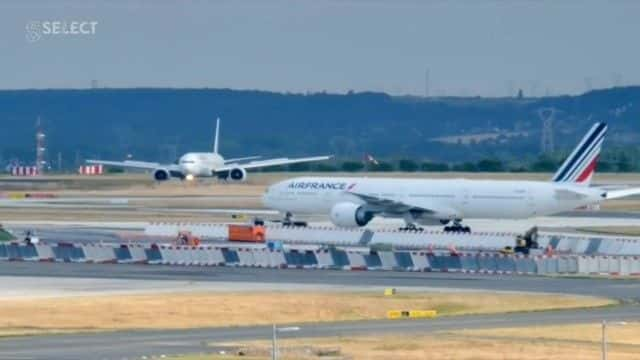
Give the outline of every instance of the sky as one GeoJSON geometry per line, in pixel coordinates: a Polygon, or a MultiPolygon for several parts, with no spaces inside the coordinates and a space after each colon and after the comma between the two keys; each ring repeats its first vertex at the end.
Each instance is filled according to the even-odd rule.
{"type": "Polygon", "coordinates": [[[314,92],[381,91],[396,95],[465,96],[508,96],[521,89],[528,95],[537,96],[580,93],[593,88],[640,84],[640,20],[640,1],[385,1],[377,0],[165,1],[114,0],[110,1],[27,1],[10,0],[0,3],[0,89],[51,88],[89,88],[92,84],[102,87],[168,87],[253,89],[283,92],[314,92]],[[27,39],[27,25],[37,21],[40,32],[55,21],[68,23],[95,22],[95,32],[84,34],[42,34],[35,42],[27,39]]]}

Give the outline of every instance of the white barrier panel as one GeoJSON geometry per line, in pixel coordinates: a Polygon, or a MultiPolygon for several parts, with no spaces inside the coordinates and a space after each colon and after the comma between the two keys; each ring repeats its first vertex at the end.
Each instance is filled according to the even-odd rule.
{"type": "Polygon", "coordinates": [[[631,275],[635,276],[640,275],[640,257],[636,256],[635,256],[633,257],[632,257],[630,261],[631,261],[629,268],[629,275],[631,275]]]}
{"type": "Polygon", "coordinates": [[[270,262],[270,258],[268,253],[267,253],[266,249],[256,249],[251,252],[253,253],[254,265],[260,267],[269,267],[270,262]]]}
{"type": "Polygon", "coordinates": [[[619,254],[624,255],[640,255],[640,241],[628,240],[622,242],[624,243],[619,251],[619,254]]]}
{"type": "Polygon", "coordinates": [[[631,268],[631,258],[629,258],[625,256],[618,257],[618,258],[620,266],[620,270],[619,275],[621,275],[626,276],[630,274],[631,268]]]}
{"type": "Polygon", "coordinates": [[[237,253],[239,261],[239,266],[255,266],[255,262],[253,252],[248,249],[238,248],[237,253]]]}
{"type": "Polygon", "coordinates": [[[624,243],[620,241],[613,239],[603,239],[601,244],[598,250],[599,253],[607,255],[615,255],[619,254],[622,249],[624,245],[624,243]]]}
{"type": "Polygon", "coordinates": [[[398,267],[397,261],[395,255],[395,253],[390,251],[379,251],[378,254],[382,264],[381,268],[385,270],[392,270],[398,267]]]}
{"type": "Polygon", "coordinates": [[[285,256],[283,252],[279,250],[273,250],[268,252],[269,256],[269,266],[275,268],[283,268],[287,267],[287,262],[285,256]]]}
{"type": "MultiPolygon", "coordinates": [[[[92,245],[83,246],[85,257],[88,262],[100,263],[111,262],[116,262],[116,256],[113,247],[109,246],[92,245]]],[[[146,260],[146,254],[145,257],[146,260]]]]}
{"type": "Polygon", "coordinates": [[[620,274],[621,270],[620,258],[619,257],[615,257],[611,256],[613,257],[608,257],[608,273],[611,274],[616,275],[620,274]]]}
{"type": "Polygon", "coordinates": [[[223,265],[225,264],[225,260],[221,249],[217,248],[207,248],[206,252],[208,256],[208,264],[213,265],[223,265]]]}
{"type": "Polygon", "coordinates": [[[472,233],[468,234],[462,233],[449,233],[434,231],[415,232],[395,231],[377,231],[373,236],[371,244],[387,244],[406,247],[442,249],[447,249],[453,246],[459,250],[474,249],[480,247],[487,249],[501,249],[507,246],[513,246],[515,237],[513,234],[503,233],[472,233]]]}
{"type": "Polygon", "coordinates": [[[349,263],[348,267],[351,269],[366,269],[367,267],[366,262],[362,253],[349,251],[347,252],[346,252],[349,263]]]}
{"type": "Polygon", "coordinates": [[[178,265],[180,264],[178,259],[177,252],[173,247],[169,247],[161,246],[158,248],[162,256],[162,264],[173,265],[178,265]]]}
{"type": "Polygon", "coordinates": [[[363,234],[364,230],[360,229],[344,229],[332,227],[296,227],[268,226],[266,229],[266,238],[273,241],[276,240],[291,243],[304,243],[330,245],[340,245],[344,246],[351,245],[358,245],[363,234]]]}
{"type": "Polygon", "coordinates": [[[590,273],[589,259],[592,257],[583,256],[579,256],[577,259],[577,265],[578,269],[577,272],[581,274],[586,274],[590,273]]]}
{"type": "Polygon", "coordinates": [[[131,262],[138,263],[144,263],[147,261],[147,257],[143,246],[128,246],[129,251],[131,255],[131,262]]]}
{"type": "Polygon", "coordinates": [[[426,255],[428,255],[426,253],[422,252],[410,252],[411,259],[413,263],[413,270],[418,271],[422,271],[429,270],[430,268],[430,264],[426,255]]]}
{"type": "Polygon", "coordinates": [[[209,259],[206,248],[201,246],[194,251],[194,256],[198,264],[198,265],[203,266],[211,265],[209,261],[209,259]]]}
{"type": "Polygon", "coordinates": [[[324,269],[329,268],[333,268],[335,265],[333,259],[333,258],[330,252],[326,250],[320,250],[315,252],[316,257],[318,262],[318,267],[324,269]]]}
{"type": "Polygon", "coordinates": [[[609,258],[606,256],[598,256],[597,259],[598,262],[597,273],[608,273],[610,272],[609,263],[609,258]]]}
{"type": "Polygon", "coordinates": [[[558,265],[557,268],[557,273],[565,274],[570,272],[569,269],[569,259],[566,257],[559,257],[557,260],[558,265]]]}
{"type": "Polygon", "coordinates": [[[35,247],[40,261],[52,261],[56,258],[51,248],[51,246],[43,244],[36,244],[35,247]]]}
{"type": "Polygon", "coordinates": [[[198,248],[193,246],[181,246],[183,247],[179,247],[179,251],[183,259],[185,265],[199,265],[197,253],[198,252],[198,248]]]}

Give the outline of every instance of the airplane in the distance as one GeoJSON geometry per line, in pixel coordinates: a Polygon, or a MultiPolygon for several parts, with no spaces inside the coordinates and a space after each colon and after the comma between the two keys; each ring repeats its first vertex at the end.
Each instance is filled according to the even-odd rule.
{"type": "Polygon", "coordinates": [[[153,177],[156,181],[165,181],[171,178],[177,178],[183,180],[192,180],[197,177],[216,177],[223,180],[244,181],[247,177],[247,170],[251,169],[307,162],[321,161],[329,159],[333,156],[319,156],[299,158],[277,158],[265,160],[256,160],[262,156],[253,156],[229,159],[225,159],[218,151],[219,130],[220,120],[219,117],[216,121],[216,127],[214,139],[213,152],[192,152],[184,154],[179,160],[177,164],[162,164],[158,163],[132,160],[119,161],[87,160],[87,164],[96,164],[108,166],[147,170],[152,171],[153,177]]]}
{"type": "Polygon", "coordinates": [[[640,188],[612,190],[589,186],[608,126],[603,123],[596,123],[561,166],[550,181],[520,181],[453,179],[415,179],[344,177],[303,177],[282,181],[269,187],[262,198],[266,206],[285,214],[285,221],[289,222],[293,214],[328,214],[332,223],[340,227],[361,227],[366,225],[375,217],[399,218],[405,221],[407,229],[417,229],[419,225],[448,225],[443,230],[455,232],[470,232],[470,227],[461,225],[462,219],[521,219],[538,216],[550,215],[614,199],[640,194],[640,188]]]}

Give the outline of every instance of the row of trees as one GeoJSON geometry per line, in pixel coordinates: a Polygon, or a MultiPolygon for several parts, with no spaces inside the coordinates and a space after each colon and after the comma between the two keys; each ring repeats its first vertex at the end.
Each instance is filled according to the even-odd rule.
{"type": "MultiPolygon", "coordinates": [[[[360,172],[364,171],[383,172],[399,171],[406,172],[446,172],[450,171],[457,172],[555,172],[563,161],[549,157],[543,156],[532,161],[524,163],[510,163],[495,159],[485,159],[474,162],[455,163],[451,164],[440,162],[420,162],[409,159],[402,159],[395,161],[380,161],[376,163],[365,163],[361,161],[346,160],[329,163],[309,163],[293,164],[287,167],[274,167],[262,169],[271,172],[284,171],[301,172],[306,171],[329,172],[360,172]]],[[[604,159],[598,162],[597,171],[602,172],[629,172],[640,171],[640,165],[625,155],[614,159],[604,159]]]]}

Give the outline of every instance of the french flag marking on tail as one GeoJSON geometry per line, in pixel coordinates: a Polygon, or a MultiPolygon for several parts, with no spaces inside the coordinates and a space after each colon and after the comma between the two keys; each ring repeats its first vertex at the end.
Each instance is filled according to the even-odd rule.
{"type": "Polygon", "coordinates": [[[555,174],[552,180],[555,182],[567,182],[588,185],[595,171],[597,162],[607,129],[607,124],[603,123],[595,123],[589,131],[570,155],[564,162],[555,174]]]}

